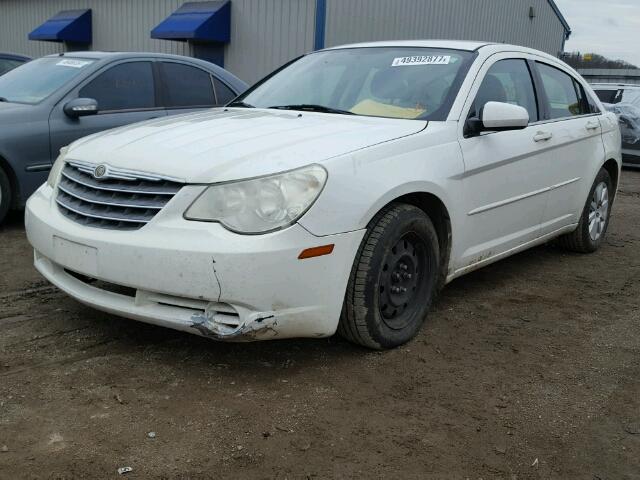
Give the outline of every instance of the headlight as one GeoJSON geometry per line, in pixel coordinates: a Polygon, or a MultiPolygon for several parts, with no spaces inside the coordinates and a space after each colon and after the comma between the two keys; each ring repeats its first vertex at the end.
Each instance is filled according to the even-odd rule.
{"type": "Polygon", "coordinates": [[[327,179],[327,174],[324,168],[318,165],[313,165],[276,175],[247,180],[213,185],[206,189],[191,205],[185,213],[185,219],[192,220],[218,222],[230,230],[238,233],[249,234],[265,233],[286,227],[294,223],[310,208],[321,192],[327,179]]]}
{"type": "Polygon", "coordinates": [[[47,184],[51,187],[54,188],[57,183],[61,171],[64,165],[64,159],[67,153],[68,147],[64,147],[60,149],[60,154],[54,163],[51,169],[47,180],[47,184]]]}

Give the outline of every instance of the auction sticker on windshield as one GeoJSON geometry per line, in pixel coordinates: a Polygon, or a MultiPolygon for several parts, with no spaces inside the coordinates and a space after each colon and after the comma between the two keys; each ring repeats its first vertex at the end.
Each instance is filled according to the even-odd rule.
{"type": "Polygon", "coordinates": [[[395,67],[398,66],[423,65],[448,65],[451,60],[451,56],[437,55],[439,56],[418,56],[398,57],[394,59],[391,66],[395,67]]]}
{"type": "Polygon", "coordinates": [[[70,59],[65,59],[58,62],[55,64],[58,66],[62,66],[76,68],[83,68],[83,67],[93,62],[89,61],[70,59]]]}

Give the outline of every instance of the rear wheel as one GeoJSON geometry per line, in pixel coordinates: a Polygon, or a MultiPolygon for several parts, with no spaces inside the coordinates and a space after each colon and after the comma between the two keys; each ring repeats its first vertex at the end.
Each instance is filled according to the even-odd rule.
{"type": "Polygon", "coordinates": [[[596,251],[600,246],[604,240],[610,217],[611,200],[613,195],[613,188],[611,179],[609,174],[605,169],[601,169],[596,178],[590,192],[582,213],[578,226],[575,231],[562,236],[558,239],[558,243],[566,249],[582,253],[590,253],[596,251]]]}
{"type": "Polygon", "coordinates": [[[2,223],[6,216],[9,210],[11,205],[12,197],[11,185],[9,179],[7,175],[1,167],[0,170],[0,223],[2,223]]]}
{"type": "Polygon", "coordinates": [[[436,231],[430,219],[422,210],[408,204],[392,204],[379,213],[372,221],[357,253],[350,277],[338,331],[340,335],[352,342],[374,349],[392,348],[405,343],[415,336],[422,324],[430,306],[436,289],[439,269],[439,246],[436,231]]]}

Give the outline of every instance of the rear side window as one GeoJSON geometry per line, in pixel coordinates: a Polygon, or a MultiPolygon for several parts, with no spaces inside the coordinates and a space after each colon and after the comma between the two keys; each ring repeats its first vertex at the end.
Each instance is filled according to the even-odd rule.
{"type": "Polygon", "coordinates": [[[595,100],[592,95],[585,92],[589,110],[590,113],[601,113],[600,107],[597,104],[595,100]]]}
{"type": "Polygon", "coordinates": [[[199,107],[208,107],[216,105],[211,77],[208,72],[192,66],[178,63],[162,62],[161,65],[163,74],[163,78],[166,106],[170,108],[199,107]]]}
{"type": "Polygon", "coordinates": [[[235,98],[237,96],[232,90],[219,80],[212,76],[214,82],[216,95],[217,99],[217,105],[225,105],[235,98]]]}
{"type": "Polygon", "coordinates": [[[24,63],[20,61],[11,59],[0,59],[0,75],[1,75],[24,63]]]}
{"type": "Polygon", "coordinates": [[[599,98],[603,103],[614,104],[619,103],[621,98],[621,90],[611,90],[607,89],[607,90],[598,89],[594,91],[599,98]]]}
{"type": "Polygon", "coordinates": [[[565,118],[575,116],[591,113],[581,86],[571,76],[557,68],[538,62],[537,65],[546,94],[548,102],[549,119],[565,118]]]}
{"type": "Polygon", "coordinates": [[[97,100],[100,111],[109,111],[143,109],[155,108],[155,92],[153,71],[151,62],[130,62],[113,66],[80,89],[79,96],[85,98],[92,98],[97,100]]]}
{"type": "Polygon", "coordinates": [[[521,59],[507,59],[498,61],[490,68],[485,77],[476,96],[474,104],[474,111],[471,116],[475,116],[486,103],[491,101],[507,103],[524,107],[529,113],[530,122],[536,122],[539,118],[536,97],[532,79],[529,69],[525,60],[521,59]]]}

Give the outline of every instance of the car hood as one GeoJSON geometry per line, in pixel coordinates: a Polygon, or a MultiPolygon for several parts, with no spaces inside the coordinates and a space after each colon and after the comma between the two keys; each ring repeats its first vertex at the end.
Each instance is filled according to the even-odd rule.
{"type": "Polygon", "coordinates": [[[0,102],[0,124],[6,124],[21,123],[33,113],[35,109],[33,105],[8,102],[0,102]]]}
{"type": "Polygon", "coordinates": [[[163,118],[99,133],[77,141],[70,146],[67,158],[115,167],[154,173],[177,178],[189,183],[209,183],[253,177],[283,171],[326,160],[330,158],[418,132],[425,128],[426,121],[400,120],[309,112],[287,111],[259,109],[230,108],[209,110],[200,113],[163,118]]]}

